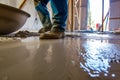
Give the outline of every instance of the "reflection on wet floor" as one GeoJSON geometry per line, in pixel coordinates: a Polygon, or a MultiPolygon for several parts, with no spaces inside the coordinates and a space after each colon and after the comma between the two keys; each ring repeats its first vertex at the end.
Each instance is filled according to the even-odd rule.
{"type": "Polygon", "coordinates": [[[111,44],[106,41],[105,42],[101,42],[101,40],[94,40],[90,41],[86,41],[82,46],[84,47],[84,51],[81,51],[80,56],[81,54],[81,59],[82,57],[84,62],[80,62],[80,67],[84,69],[91,77],[100,77],[101,75],[114,77],[117,75],[115,74],[110,72],[109,70],[111,67],[110,63],[114,63],[113,62],[119,65],[120,61],[120,56],[119,51],[120,45],[116,44],[111,44]]]}
{"type": "Polygon", "coordinates": [[[54,40],[39,40],[39,37],[31,37],[23,39],[22,38],[20,41],[12,42],[13,43],[7,42],[7,44],[1,42],[0,45],[0,80],[120,80],[120,51],[120,44],[119,39],[120,41],[120,35],[97,34],[96,34],[81,34],[77,36],[68,36],[64,39],[54,40]]]}
{"type": "Polygon", "coordinates": [[[71,45],[75,45],[76,50],[78,50],[80,58],[79,57],[80,64],[80,68],[81,68],[92,77],[97,78],[95,79],[100,80],[102,79],[98,79],[101,77],[104,79],[102,80],[105,80],[107,79],[105,78],[109,78],[106,80],[112,80],[111,79],[113,78],[115,80],[119,80],[120,78],[119,79],[120,72],[119,74],[120,68],[119,70],[120,64],[119,65],[120,61],[120,55],[119,48],[120,50],[119,39],[120,38],[117,34],[117,36],[113,35],[115,36],[96,34],[89,34],[85,36],[81,35],[82,38],[78,38],[77,36],[76,41],[74,37],[71,43],[74,41],[78,42],[77,43],[76,45],[74,44],[71,45]],[[115,68],[115,72],[114,70],[115,68]]]}

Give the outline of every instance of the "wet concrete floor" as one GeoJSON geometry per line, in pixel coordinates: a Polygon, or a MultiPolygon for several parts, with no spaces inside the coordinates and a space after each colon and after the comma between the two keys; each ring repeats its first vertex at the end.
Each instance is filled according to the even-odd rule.
{"type": "Polygon", "coordinates": [[[120,35],[106,34],[88,34],[84,33],[82,34],[71,34],[75,36],[68,36],[64,39],[52,40],[39,40],[39,37],[30,37],[22,39],[18,38],[11,40],[13,39],[6,38],[6,40],[0,40],[0,80],[120,80],[120,35]]]}

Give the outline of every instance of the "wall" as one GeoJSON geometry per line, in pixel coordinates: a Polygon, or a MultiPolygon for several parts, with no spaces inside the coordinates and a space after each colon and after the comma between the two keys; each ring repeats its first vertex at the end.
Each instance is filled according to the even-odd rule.
{"type": "Polygon", "coordinates": [[[69,11],[68,15],[67,28],[68,31],[81,30],[86,30],[87,28],[87,6],[88,0],[67,0],[69,1],[69,5],[67,6],[69,6],[69,10],[67,11],[69,11]]]}
{"type": "Polygon", "coordinates": [[[117,29],[120,29],[120,0],[115,0],[117,1],[113,0],[115,1],[112,0],[110,6],[110,31],[117,29]]]}

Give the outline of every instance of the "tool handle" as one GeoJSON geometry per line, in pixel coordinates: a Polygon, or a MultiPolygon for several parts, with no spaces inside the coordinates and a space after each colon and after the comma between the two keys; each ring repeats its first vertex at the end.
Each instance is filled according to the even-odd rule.
{"type": "Polygon", "coordinates": [[[22,8],[27,0],[23,0],[18,8],[21,9],[22,9],[22,8]]]}

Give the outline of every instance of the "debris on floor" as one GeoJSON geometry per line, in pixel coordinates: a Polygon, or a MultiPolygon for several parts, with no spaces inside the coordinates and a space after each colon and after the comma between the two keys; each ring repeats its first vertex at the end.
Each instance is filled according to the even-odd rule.
{"type": "Polygon", "coordinates": [[[39,36],[39,33],[37,32],[32,32],[25,30],[21,30],[23,31],[20,31],[6,35],[0,35],[2,37],[10,37],[8,38],[16,37],[25,38],[33,36],[39,36]]]}

